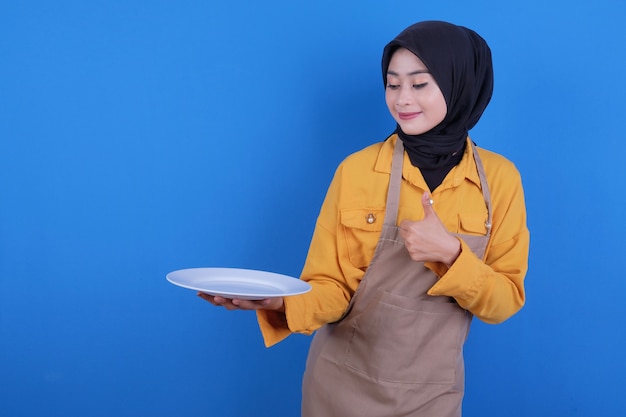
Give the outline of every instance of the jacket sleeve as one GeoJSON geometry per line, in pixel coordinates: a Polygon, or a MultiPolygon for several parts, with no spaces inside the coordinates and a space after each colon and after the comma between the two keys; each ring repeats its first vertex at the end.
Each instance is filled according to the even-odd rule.
{"type": "Polygon", "coordinates": [[[426,263],[440,278],[427,294],[435,296],[440,295],[453,297],[463,307],[485,322],[493,324],[502,322],[516,313],[525,303],[524,279],[528,268],[529,234],[526,223],[526,212],[522,184],[518,171],[512,166],[495,177],[492,185],[493,228],[484,261],[475,256],[466,244],[461,239],[461,252],[458,258],[449,268],[439,263],[426,263]]]}

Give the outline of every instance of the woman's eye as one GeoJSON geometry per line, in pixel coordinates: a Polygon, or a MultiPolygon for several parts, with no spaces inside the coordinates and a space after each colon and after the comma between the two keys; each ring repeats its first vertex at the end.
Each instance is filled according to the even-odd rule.
{"type": "Polygon", "coordinates": [[[393,90],[394,90],[400,87],[398,86],[400,85],[391,84],[387,84],[387,88],[393,90]]]}
{"type": "Polygon", "coordinates": [[[415,84],[413,84],[413,88],[416,89],[420,89],[426,86],[427,84],[427,82],[423,82],[425,83],[415,84]]]}

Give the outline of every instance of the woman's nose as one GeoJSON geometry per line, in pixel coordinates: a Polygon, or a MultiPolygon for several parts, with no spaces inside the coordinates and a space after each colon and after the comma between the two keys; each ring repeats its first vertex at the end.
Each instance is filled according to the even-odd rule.
{"type": "Polygon", "coordinates": [[[400,88],[397,100],[397,104],[402,105],[410,104],[412,100],[412,97],[410,93],[410,90],[406,88],[400,88]]]}

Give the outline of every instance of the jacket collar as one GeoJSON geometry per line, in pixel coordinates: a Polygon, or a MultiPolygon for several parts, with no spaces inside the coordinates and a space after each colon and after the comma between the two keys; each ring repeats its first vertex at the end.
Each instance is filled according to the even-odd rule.
{"type": "MultiPolygon", "coordinates": [[[[458,165],[451,170],[437,190],[442,190],[448,188],[453,188],[458,186],[466,179],[472,182],[480,188],[480,180],[478,175],[477,168],[473,155],[472,148],[473,145],[468,135],[466,148],[463,157],[458,165]]],[[[381,145],[374,170],[378,172],[390,174],[394,147],[397,140],[399,140],[397,134],[393,134],[381,145]]],[[[412,165],[406,152],[405,151],[403,162],[403,178],[411,184],[424,190],[429,190],[419,169],[412,165]]]]}

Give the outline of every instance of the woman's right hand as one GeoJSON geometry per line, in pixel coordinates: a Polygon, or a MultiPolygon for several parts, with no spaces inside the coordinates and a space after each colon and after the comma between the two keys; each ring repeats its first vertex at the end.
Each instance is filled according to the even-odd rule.
{"type": "Polygon", "coordinates": [[[284,312],[284,301],[282,297],[276,297],[259,300],[253,300],[231,299],[220,296],[215,296],[198,291],[197,295],[201,298],[216,306],[224,307],[228,310],[269,310],[273,311],[284,312]]]}
{"type": "Polygon", "coordinates": [[[461,245],[459,240],[447,230],[437,215],[432,206],[433,202],[430,198],[430,194],[426,192],[422,197],[422,203],[424,210],[424,218],[419,221],[415,221],[403,220],[399,226],[400,234],[405,241],[405,245],[409,254],[414,261],[423,262],[441,262],[449,266],[452,265],[459,255],[461,250],[461,245]]]}

